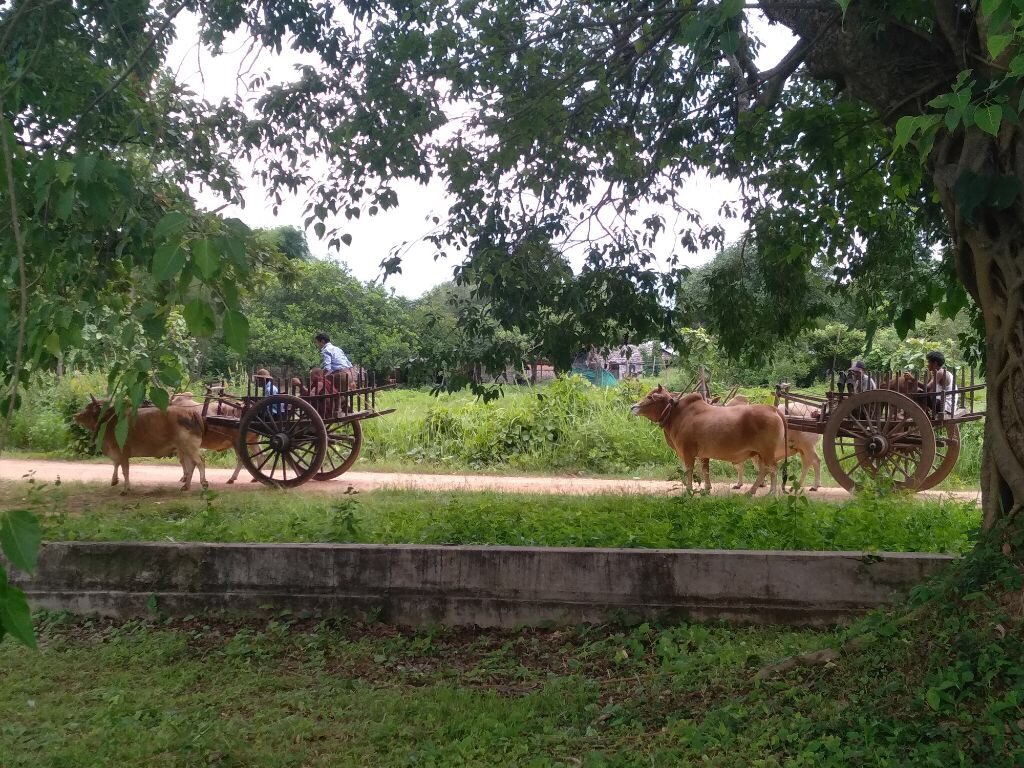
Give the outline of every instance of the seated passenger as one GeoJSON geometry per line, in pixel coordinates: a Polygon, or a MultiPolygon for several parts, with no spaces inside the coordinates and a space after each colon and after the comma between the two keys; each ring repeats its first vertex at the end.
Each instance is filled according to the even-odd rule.
{"type": "Polygon", "coordinates": [[[929,405],[936,411],[942,410],[949,415],[953,415],[957,408],[956,384],[954,375],[945,367],[945,359],[943,353],[938,351],[929,351],[926,356],[928,373],[925,389],[932,394],[929,399],[929,405]]]}
{"type": "Polygon", "coordinates": [[[876,389],[877,385],[873,378],[869,375],[866,364],[862,361],[858,360],[853,365],[848,373],[849,377],[848,381],[852,382],[853,392],[857,393],[876,389]]]}
{"type": "Polygon", "coordinates": [[[338,391],[329,377],[319,368],[312,368],[309,373],[309,385],[308,394],[318,412],[323,418],[332,415],[336,415],[343,406],[343,399],[337,396],[338,391]]]}

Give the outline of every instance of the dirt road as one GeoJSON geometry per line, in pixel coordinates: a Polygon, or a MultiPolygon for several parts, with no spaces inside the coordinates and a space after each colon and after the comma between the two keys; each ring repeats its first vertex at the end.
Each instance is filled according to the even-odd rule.
{"type": "MultiPolygon", "coordinates": [[[[350,487],[358,491],[389,489],[439,491],[493,491],[509,493],[582,495],[605,494],[667,494],[680,491],[679,484],[670,481],[582,478],[547,476],[503,476],[388,473],[350,471],[332,482],[310,482],[303,486],[304,491],[343,493],[350,487]]],[[[38,480],[108,484],[112,474],[112,466],[106,464],[35,460],[0,459],[0,480],[13,481],[34,477],[38,480]]],[[[177,487],[181,472],[179,466],[135,464],[130,468],[132,485],[177,487]]],[[[212,486],[224,489],[232,488],[226,484],[232,470],[209,468],[206,475],[212,486]]],[[[945,492],[929,491],[918,495],[925,497],[953,496],[962,500],[980,501],[980,491],[945,492]]],[[[841,501],[849,498],[847,492],[839,488],[824,488],[809,495],[813,498],[841,501]]],[[[717,495],[733,493],[728,483],[714,485],[713,493],[717,495]]],[[[243,472],[235,487],[251,487],[248,476],[243,472]]]]}

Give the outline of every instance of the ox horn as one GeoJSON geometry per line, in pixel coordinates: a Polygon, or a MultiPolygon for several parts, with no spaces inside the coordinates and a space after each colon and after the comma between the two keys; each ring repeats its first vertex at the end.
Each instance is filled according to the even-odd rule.
{"type": "Polygon", "coordinates": [[[97,404],[99,402],[98,401],[92,393],[90,393],[90,397],[91,401],[93,404],[97,404]]]}

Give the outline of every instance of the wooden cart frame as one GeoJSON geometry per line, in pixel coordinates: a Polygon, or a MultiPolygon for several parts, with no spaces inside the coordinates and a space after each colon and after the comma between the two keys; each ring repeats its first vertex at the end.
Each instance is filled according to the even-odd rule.
{"type": "Polygon", "coordinates": [[[238,431],[236,450],[243,464],[252,477],[267,485],[288,488],[300,485],[310,480],[324,481],[336,478],[352,467],[360,452],[363,438],[361,422],[394,412],[394,408],[377,411],[376,396],[379,391],[392,388],[394,384],[377,386],[373,378],[360,371],[357,375],[331,374],[339,392],[333,394],[309,394],[291,384],[292,380],[287,374],[262,380],[272,382],[277,394],[263,394],[270,388],[248,376],[246,395],[236,395],[226,392],[223,384],[207,386],[202,413],[206,424],[238,431]]]}
{"type": "Polygon", "coordinates": [[[885,371],[879,375],[869,374],[878,386],[874,389],[856,392],[844,373],[832,375],[828,392],[824,397],[790,390],[788,383],[776,386],[775,404],[784,404],[788,413],[792,404],[801,403],[811,408],[811,416],[787,415],[788,430],[821,434],[823,438],[823,456],[831,474],[842,487],[851,492],[867,480],[891,482],[894,488],[916,492],[933,488],[949,475],[956,463],[960,449],[960,424],[984,418],[984,411],[976,409],[976,394],[985,387],[975,383],[974,369],[961,369],[959,381],[954,380],[954,388],[946,393],[955,397],[956,409],[950,414],[945,409],[945,397],[929,391],[916,390],[902,373],[885,371]]]}

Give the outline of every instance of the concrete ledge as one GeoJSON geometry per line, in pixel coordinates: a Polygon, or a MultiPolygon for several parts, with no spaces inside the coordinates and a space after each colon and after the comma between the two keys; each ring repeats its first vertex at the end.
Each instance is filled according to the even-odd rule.
{"type": "Polygon", "coordinates": [[[442,624],[493,627],[625,620],[680,619],[820,626],[841,623],[903,594],[948,564],[950,556],[906,553],[815,552],[484,547],[468,546],[249,544],[61,542],[44,546],[35,578],[15,572],[12,581],[24,589],[35,607],[117,617],[142,616],[155,606],[166,615],[188,615],[212,610],[254,616],[288,609],[295,613],[369,615],[400,625],[442,624]]]}

